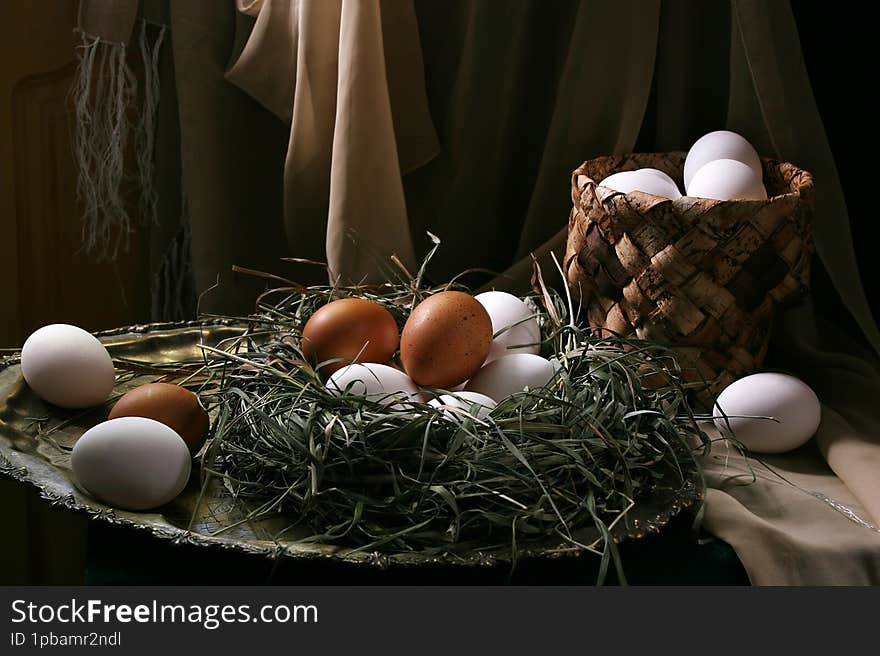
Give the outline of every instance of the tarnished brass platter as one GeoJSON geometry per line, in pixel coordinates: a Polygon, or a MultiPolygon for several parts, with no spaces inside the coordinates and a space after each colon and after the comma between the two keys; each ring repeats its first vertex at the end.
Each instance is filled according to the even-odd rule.
{"type": "MultiPolygon", "coordinates": [[[[508,550],[480,551],[457,555],[411,553],[389,554],[357,552],[341,547],[297,541],[296,532],[286,531],[278,541],[272,537],[295,521],[282,515],[273,520],[247,521],[243,511],[216,482],[202,485],[195,470],[187,489],[173,502],[153,513],[129,512],[109,507],[85,495],[75,486],[69,464],[69,450],[83,432],[105,418],[110,406],[84,411],[66,411],[44,403],[28,387],[21,377],[18,357],[14,356],[0,360],[0,474],[35,488],[51,505],[86,514],[94,520],[137,527],[162,539],[202,546],[303,559],[342,559],[348,562],[380,567],[442,563],[466,566],[490,565],[511,560],[508,550]]],[[[126,327],[97,334],[114,357],[135,365],[142,364],[145,372],[117,386],[115,395],[157,378],[149,366],[200,361],[205,355],[200,345],[212,346],[241,333],[242,327],[228,320],[171,324],[154,324],[126,327]]],[[[650,496],[638,500],[625,519],[614,527],[615,540],[636,539],[657,531],[682,510],[698,503],[703,497],[702,479],[695,464],[685,471],[684,480],[660,480],[650,496]]],[[[559,545],[548,544],[520,549],[518,557],[557,557],[582,553],[559,545]]],[[[577,535],[581,542],[590,542],[596,535],[577,535]]]]}

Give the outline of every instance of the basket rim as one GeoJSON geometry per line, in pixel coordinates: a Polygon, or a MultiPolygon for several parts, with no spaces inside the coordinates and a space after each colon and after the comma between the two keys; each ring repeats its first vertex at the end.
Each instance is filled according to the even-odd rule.
{"type": "Polygon", "coordinates": [[[608,191],[600,197],[603,202],[612,196],[621,195],[634,198],[655,199],[661,202],[671,203],[677,207],[690,207],[697,203],[714,206],[720,204],[733,204],[758,207],[787,198],[794,200],[800,200],[813,191],[814,185],[813,175],[808,171],[790,162],[768,157],[760,157],[763,167],[780,168],[784,166],[791,169],[795,183],[789,191],[771,196],[766,199],[737,199],[723,200],[683,195],[675,200],[637,190],[624,193],[602,186],[585,172],[588,165],[616,160],[638,160],[648,157],[669,156],[686,157],[687,151],[671,151],[628,153],[616,155],[605,155],[585,160],[572,172],[572,191],[580,196],[589,185],[608,191]]]}

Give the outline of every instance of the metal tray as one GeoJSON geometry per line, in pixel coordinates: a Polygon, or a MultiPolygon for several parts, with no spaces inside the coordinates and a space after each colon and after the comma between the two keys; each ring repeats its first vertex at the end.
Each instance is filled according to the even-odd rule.
{"type": "MultiPolygon", "coordinates": [[[[288,531],[280,541],[272,538],[280,529],[291,524],[291,518],[281,516],[272,520],[244,521],[244,510],[225,495],[220,484],[202,486],[196,467],[186,490],[173,502],[151,513],[130,512],[109,507],[85,495],[74,484],[69,462],[69,449],[83,432],[106,418],[109,406],[83,411],[68,411],[46,404],[29,389],[21,376],[17,355],[0,360],[0,474],[35,488],[51,505],[83,513],[98,521],[138,528],[164,540],[246,553],[306,559],[337,559],[370,567],[411,566],[445,564],[468,566],[494,565],[511,561],[509,550],[432,555],[420,553],[385,554],[357,551],[338,546],[297,542],[297,536],[288,531]]],[[[139,325],[97,333],[113,357],[144,364],[145,369],[151,365],[201,361],[204,356],[199,344],[215,346],[223,340],[240,334],[242,326],[230,321],[212,321],[139,325]]],[[[616,541],[638,539],[663,527],[678,513],[702,501],[704,490],[701,475],[695,463],[684,470],[684,482],[673,476],[660,480],[649,497],[641,498],[612,532],[616,541]]],[[[535,544],[520,548],[517,558],[550,558],[579,555],[585,552],[558,544],[535,544]]],[[[123,393],[130,388],[157,379],[156,373],[144,373],[118,386],[114,393],[123,393]]],[[[575,536],[582,542],[589,543],[599,535],[590,529],[575,536]]]]}

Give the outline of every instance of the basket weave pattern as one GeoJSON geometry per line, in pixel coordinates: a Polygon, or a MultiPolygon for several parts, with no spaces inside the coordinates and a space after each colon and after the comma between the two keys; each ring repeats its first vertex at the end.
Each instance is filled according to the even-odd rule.
{"type": "Polygon", "coordinates": [[[597,182],[614,172],[650,167],[661,169],[681,184],[685,152],[602,157],[586,162],[573,173],[566,264],[568,284],[580,299],[587,324],[617,334],[675,346],[685,380],[706,383],[696,398],[707,403],[728,383],[759,368],[766,353],[774,308],[796,298],[808,288],[813,243],[811,229],[813,176],[791,164],[763,159],[764,179],[770,199],[722,201],[687,197],[672,201],[641,192],[623,194],[598,186],[597,182]]]}

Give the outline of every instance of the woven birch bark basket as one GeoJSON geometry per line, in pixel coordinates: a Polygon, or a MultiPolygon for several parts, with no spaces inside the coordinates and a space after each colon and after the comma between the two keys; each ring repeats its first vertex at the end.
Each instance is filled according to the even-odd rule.
{"type": "Polygon", "coordinates": [[[621,193],[599,186],[598,181],[615,172],[651,167],[668,173],[681,187],[686,152],[670,152],[601,157],[585,162],[572,175],[573,208],[570,215],[565,265],[568,284],[582,305],[582,319],[599,334],[636,338],[672,346],[682,368],[682,378],[694,386],[696,403],[708,408],[725,385],[760,368],[768,347],[769,333],[775,308],[795,301],[808,290],[812,244],[813,183],[811,174],[789,163],[762,159],[767,200],[718,200],[684,197],[674,201],[641,192],[621,193]]]}

